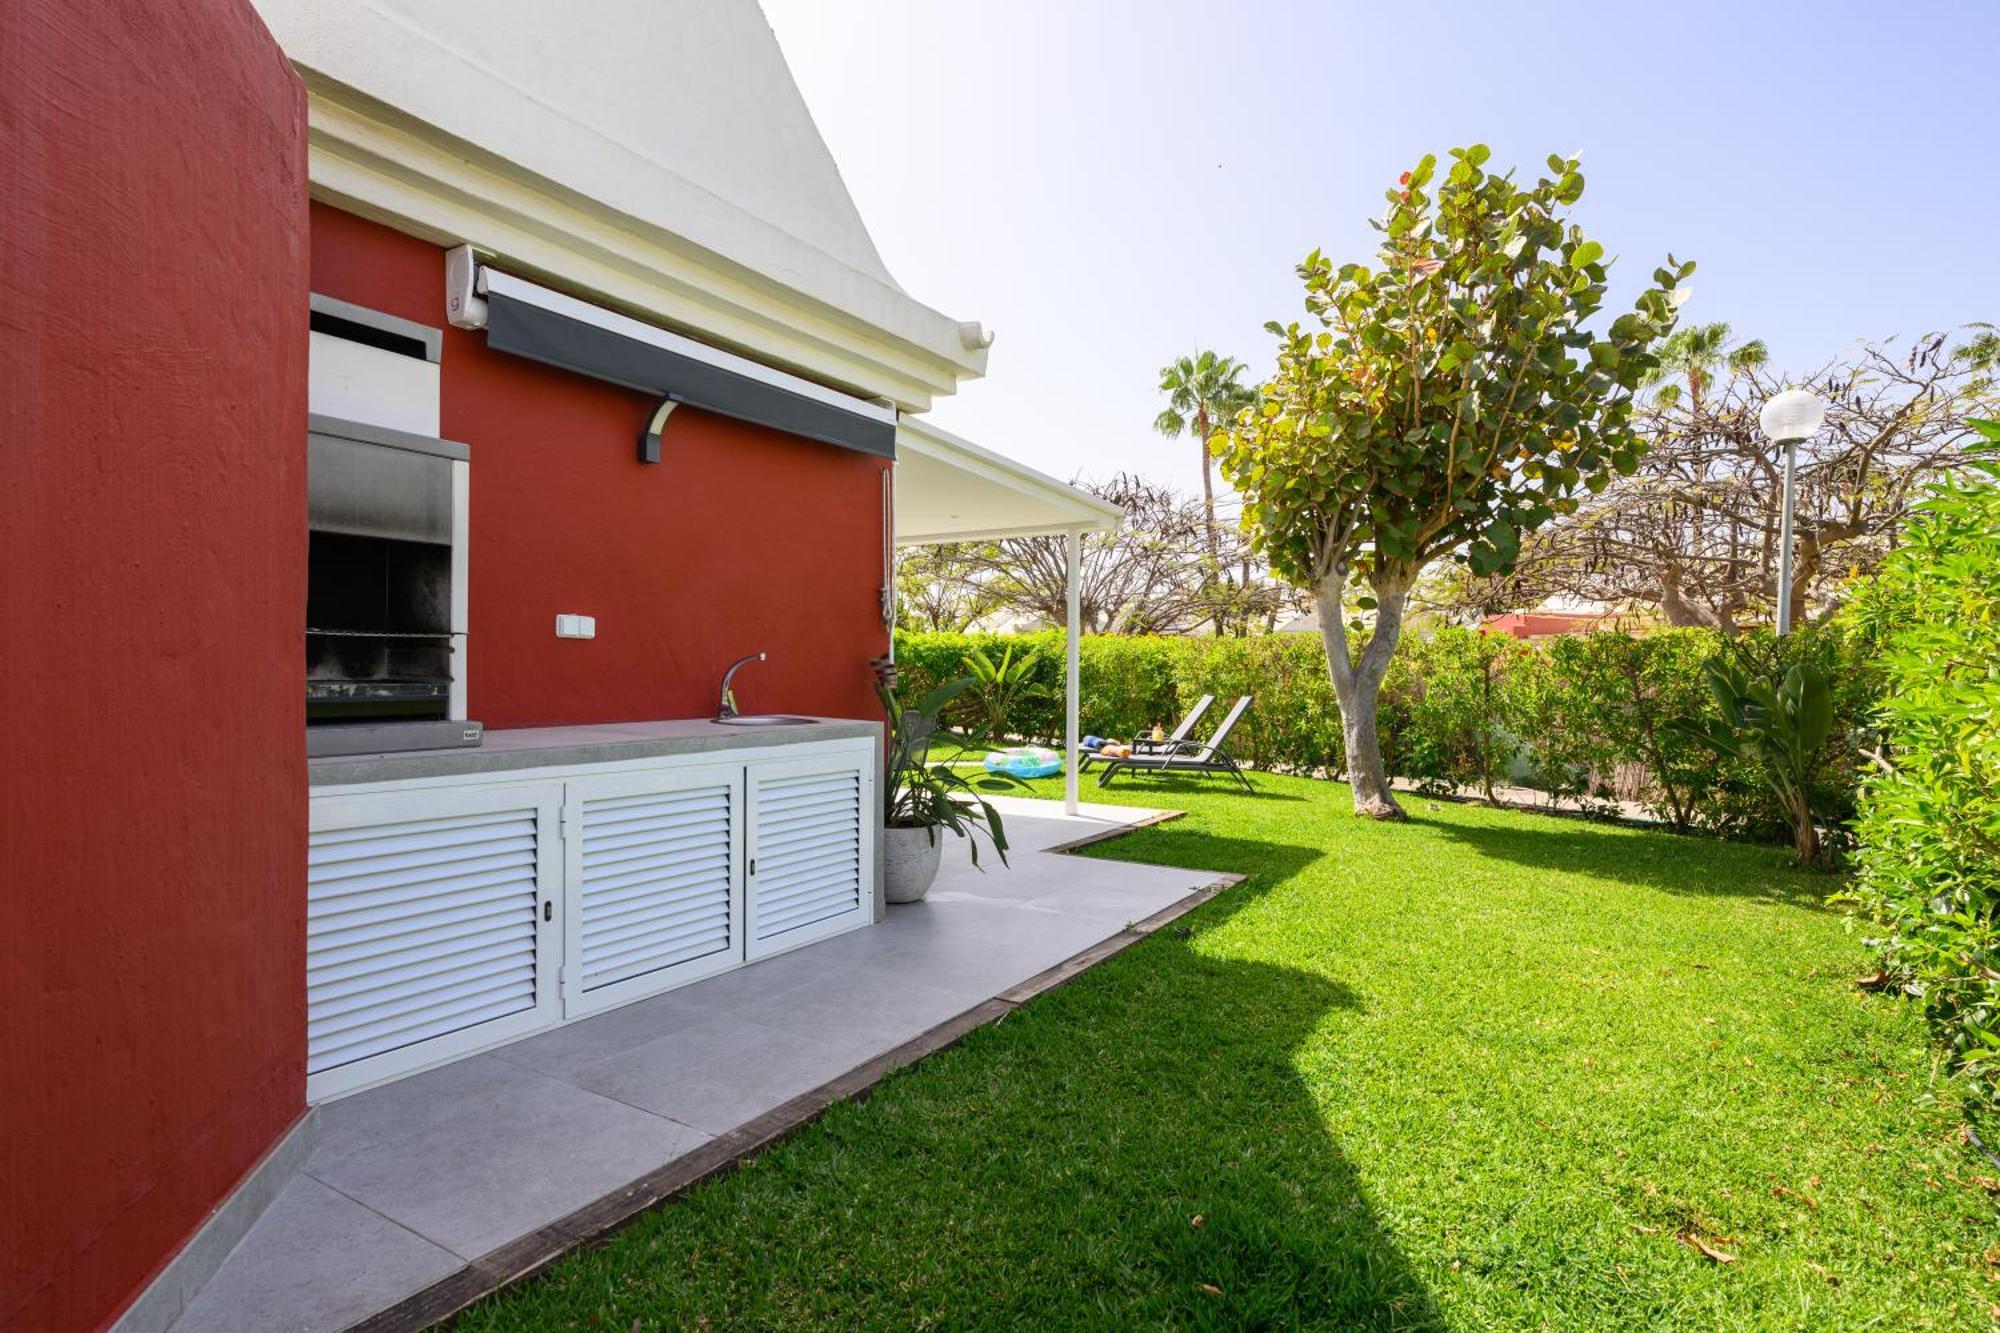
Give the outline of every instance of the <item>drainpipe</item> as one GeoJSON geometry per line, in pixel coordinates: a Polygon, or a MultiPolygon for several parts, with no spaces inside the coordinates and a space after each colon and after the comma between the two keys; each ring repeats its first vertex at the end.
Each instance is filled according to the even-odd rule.
{"type": "Polygon", "coordinates": [[[1065,698],[1065,812],[1072,816],[1078,814],[1079,706],[1080,680],[1080,600],[1081,530],[1073,528],[1067,532],[1066,547],[1067,554],[1066,675],[1065,698]]]}
{"type": "Polygon", "coordinates": [[[894,535],[894,473],[892,464],[883,468],[881,474],[881,505],[883,568],[883,581],[880,600],[884,624],[889,636],[887,659],[893,665],[895,658],[894,634],[897,612],[895,577],[897,550],[894,535]]]}

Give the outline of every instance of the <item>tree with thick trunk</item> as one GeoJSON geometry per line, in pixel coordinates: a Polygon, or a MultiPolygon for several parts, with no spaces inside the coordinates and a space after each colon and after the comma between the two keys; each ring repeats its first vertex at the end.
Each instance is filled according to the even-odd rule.
{"type": "Polygon", "coordinates": [[[1380,819],[1399,820],[1405,817],[1396,800],[1382,758],[1378,721],[1380,690],[1401,635],[1402,618],[1408,595],[1408,582],[1385,584],[1380,578],[1372,584],[1377,605],[1374,625],[1358,656],[1354,654],[1343,609],[1345,572],[1336,570],[1313,590],[1342,724],[1346,769],[1357,813],[1380,819]]]}
{"type": "Polygon", "coordinates": [[[1433,191],[1438,162],[1427,155],[1390,190],[1378,267],[1333,263],[1316,251],[1298,267],[1314,327],[1267,325],[1279,340],[1276,368],[1254,406],[1214,441],[1225,477],[1244,498],[1243,525],[1276,573],[1313,593],[1340,710],[1356,811],[1375,818],[1402,819],[1382,757],[1378,723],[1380,689],[1399,640],[1410,590],[1430,563],[1459,560],[1482,579],[1511,568],[1525,535],[1636,468],[1644,444],[1632,427],[1634,390],[1659,366],[1658,346],[1672,331],[1693,265],[1668,258],[1630,311],[1594,328],[1607,285],[1605,249],[1563,218],[1585,188],[1577,159],[1551,156],[1547,174],[1528,187],[1484,169],[1488,148],[1459,148],[1433,191]]]}

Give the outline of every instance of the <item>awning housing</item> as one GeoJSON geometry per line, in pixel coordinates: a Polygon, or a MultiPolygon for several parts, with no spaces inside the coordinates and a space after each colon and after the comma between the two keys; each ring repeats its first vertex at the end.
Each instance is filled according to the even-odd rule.
{"type": "Polygon", "coordinates": [[[483,267],[478,270],[479,302],[469,302],[454,322],[484,327],[491,348],[716,413],[862,453],[894,459],[896,451],[896,413],[892,407],[850,395],[501,272],[483,267]]]}

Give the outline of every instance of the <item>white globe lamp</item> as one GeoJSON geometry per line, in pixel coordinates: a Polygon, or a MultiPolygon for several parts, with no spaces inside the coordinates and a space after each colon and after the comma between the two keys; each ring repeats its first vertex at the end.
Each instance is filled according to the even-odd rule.
{"type": "Polygon", "coordinates": [[[1826,403],[1815,394],[1803,389],[1788,389],[1767,400],[1758,414],[1760,426],[1768,437],[1779,443],[1794,443],[1811,437],[1820,429],[1826,414],[1826,403]]]}
{"type": "Polygon", "coordinates": [[[1788,634],[1791,627],[1791,604],[1796,446],[1800,441],[1811,438],[1823,425],[1827,408],[1825,401],[1807,390],[1792,388],[1775,395],[1764,404],[1759,414],[1759,423],[1766,436],[1784,448],[1783,489],[1780,546],[1780,572],[1777,590],[1777,633],[1781,636],[1788,634]]]}

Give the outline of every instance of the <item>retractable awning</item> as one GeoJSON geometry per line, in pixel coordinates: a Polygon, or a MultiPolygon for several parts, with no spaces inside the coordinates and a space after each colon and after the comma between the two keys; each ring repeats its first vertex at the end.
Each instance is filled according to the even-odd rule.
{"type": "Polygon", "coordinates": [[[1083,533],[1116,529],[1124,518],[1120,507],[920,420],[906,418],[898,423],[893,536],[900,546],[1052,535],[1065,540],[1067,586],[1065,676],[1065,800],[1068,813],[1077,813],[1077,762],[1079,757],[1080,623],[1080,571],[1083,533]]]}
{"type": "Polygon", "coordinates": [[[849,394],[480,264],[464,250],[452,253],[447,286],[468,288],[448,296],[454,325],[485,330],[489,348],[661,397],[662,407],[641,445],[643,461],[658,462],[658,427],[673,405],[684,404],[836,446],[884,457],[895,457],[897,411],[889,405],[849,394]]]}

